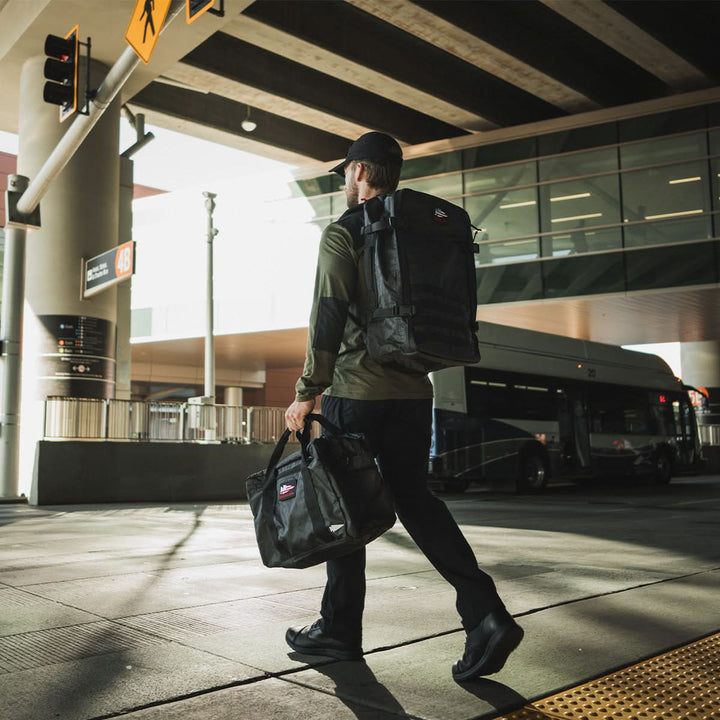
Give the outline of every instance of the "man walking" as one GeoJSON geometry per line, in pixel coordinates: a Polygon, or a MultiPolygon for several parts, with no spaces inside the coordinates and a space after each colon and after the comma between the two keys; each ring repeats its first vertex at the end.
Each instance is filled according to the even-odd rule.
{"type": "MultiPolygon", "coordinates": [[[[296,399],[285,412],[287,426],[292,432],[303,429],[305,416],[314,409],[317,396],[323,393],[322,414],[344,431],[363,433],[378,459],[380,470],[393,491],[397,516],[433,566],[456,589],[456,607],[467,635],[464,654],[452,667],[453,677],[459,681],[498,672],[524,635],[504,606],[491,577],[479,569],[475,556],[444,503],[429,491],[426,472],[431,438],[432,408],[432,385],[425,373],[414,373],[375,363],[365,349],[362,322],[371,303],[367,295],[364,273],[363,203],[375,196],[396,191],[402,163],[402,149],[391,136],[370,131],[351,144],[345,160],[330,171],[344,176],[348,210],[325,230],[321,238],[304,371],[296,386],[296,399]]],[[[311,626],[287,629],[286,641],[294,651],[350,660],[362,658],[362,619],[365,595],[365,548],[327,562],[327,580],[318,621],[311,626]]]]}

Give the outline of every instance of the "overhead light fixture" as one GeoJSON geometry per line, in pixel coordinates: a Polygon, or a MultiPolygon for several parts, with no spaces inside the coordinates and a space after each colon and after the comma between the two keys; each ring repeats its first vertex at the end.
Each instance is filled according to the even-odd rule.
{"type": "Polygon", "coordinates": [[[508,209],[522,207],[531,206],[536,204],[536,201],[533,200],[529,201],[519,202],[501,205],[500,204],[499,209],[508,209]]]}
{"type": "Polygon", "coordinates": [[[241,128],[246,132],[253,132],[257,127],[257,123],[250,119],[250,106],[247,106],[247,111],[245,119],[241,123],[241,128]]]}
{"type": "Polygon", "coordinates": [[[550,202],[555,202],[576,199],[584,198],[592,196],[590,192],[584,192],[582,193],[573,194],[571,195],[561,196],[550,198],[550,202]]]}
{"type": "Polygon", "coordinates": [[[597,212],[598,213],[593,213],[581,215],[566,217],[557,218],[551,219],[551,223],[555,223],[573,221],[601,217],[603,213],[597,212]]]}
{"type": "Polygon", "coordinates": [[[647,220],[663,219],[668,218],[678,217],[692,215],[701,214],[705,211],[702,209],[695,209],[693,210],[682,211],[676,212],[667,213],[652,215],[646,215],[644,219],[647,220]]]}
{"type": "Polygon", "coordinates": [[[692,177],[688,177],[669,180],[667,184],[680,184],[684,183],[700,181],[702,179],[701,176],[694,176],[692,177]]]}

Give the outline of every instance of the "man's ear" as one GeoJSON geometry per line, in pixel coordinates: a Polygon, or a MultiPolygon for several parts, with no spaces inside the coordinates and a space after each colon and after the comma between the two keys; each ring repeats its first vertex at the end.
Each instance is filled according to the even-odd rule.
{"type": "Polygon", "coordinates": [[[356,182],[358,182],[366,180],[366,168],[362,162],[356,162],[354,166],[354,173],[356,182]]]}

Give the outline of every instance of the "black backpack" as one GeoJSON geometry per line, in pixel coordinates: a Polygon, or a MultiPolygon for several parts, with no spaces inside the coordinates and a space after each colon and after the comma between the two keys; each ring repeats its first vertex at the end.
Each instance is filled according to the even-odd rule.
{"type": "Polygon", "coordinates": [[[472,226],[466,210],[440,198],[409,189],[402,189],[392,194],[376,196],[364,204],[365,272],[372,309],[364,324],[367,350],[377,363],[393,365],[409,371],[429,372],[446,367],[478,363],[480,357],[476,332],[476,279],[474,257],[477,247],[473,242],[472,226]]]}

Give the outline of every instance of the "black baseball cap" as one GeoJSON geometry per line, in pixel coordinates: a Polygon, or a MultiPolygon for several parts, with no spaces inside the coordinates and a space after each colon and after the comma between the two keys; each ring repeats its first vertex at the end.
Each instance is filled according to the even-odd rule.
{"type": "Polygon", "coordinates": [[[401,164],[403,159],[402,149],[396,140],[389,135],[378,132],[368,132],[352,143],[344,160],[329,171],[344,176],[345,165],[354,160],[394,160],[401,164]]]}

